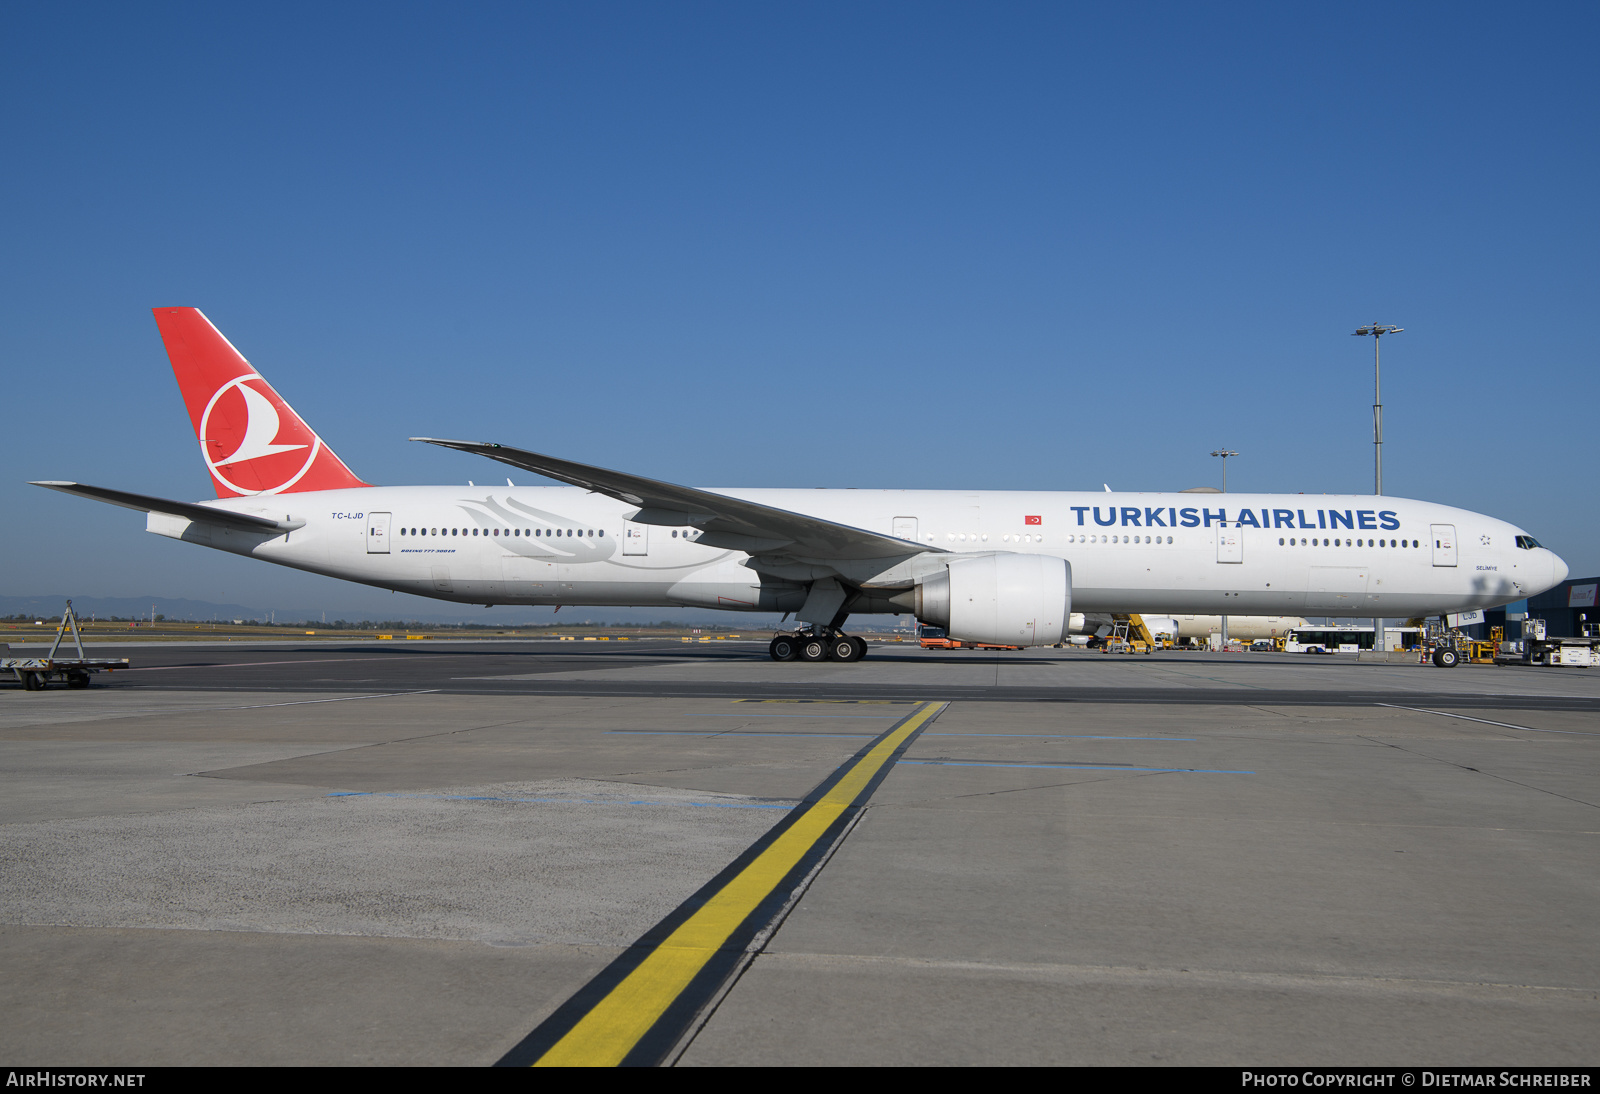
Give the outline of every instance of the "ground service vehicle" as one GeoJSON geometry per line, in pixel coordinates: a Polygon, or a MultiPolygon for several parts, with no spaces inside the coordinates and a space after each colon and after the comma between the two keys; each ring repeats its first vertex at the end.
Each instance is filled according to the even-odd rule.
{"type": "Polygon", "coordinates": [[[1547,621],[1539,618],[1525,618],[1522,622],[1522,640],[1510,642],[1502,641],[1494,659],[1496,664],[1523,664],[1527,665],[1592,667],[1600,666],[1600,636],[1591,634],[1583,637],[1556,637],[1548,635],[1547,621]]]}
{"type": "Polygon", "coordinates": [[[90,658],[85,652],[76,614],[69,599],[50,650],[42,657],[13,656],[9,646],[0,645],[0,672],[10,671],[28,692],[40,690],[53,681],[63,683],[70,689],[89,688],[92,674],[104,671],[109,672],[129,667],[129,658],[90,658]],[[62,644],[69,631],[76,647],[77,657],[59,655],[62,644]]]}
{"type": "Polygon", "coordinates": [[[945,629],[918,624],[917,630],[920,646],[925,649],[991,649],[1014,650],[1022,647],[1011,645],[1000,645],[961,641],[950,637],[945,629]]]}

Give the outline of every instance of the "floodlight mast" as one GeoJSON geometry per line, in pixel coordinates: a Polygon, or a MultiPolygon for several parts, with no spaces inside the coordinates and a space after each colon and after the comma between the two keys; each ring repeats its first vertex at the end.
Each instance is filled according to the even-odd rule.
{"type": "Polygon", "coordinates": [[[1404,328],[1392,325],[1373,323],[1357,329],[1353,336],[1372,336],[1374,341],[1375,396],[1374,407],[1375,481],[1375,495],[1381,496],[1383,492],[1382,477],[1382,424],[1381,379],[1379,353],[1379,341],[1383,335],[1402,332],[1404,328]]]}
{"type": "MultiPolygon", "coordinates": [[[[1353,336],[1371,336],[1374,340],[1375,399],[1374,407],[1375,481],[1375,495],[1383,496],[1382,474],[1382,424],[1381,379],[1379,352],[1380,339],[1383,335],[1402,332],[1403,328],[1374,322],[1358,329],[1353,336]]],[[[1384,640],[1383,619],[1374,617],[1373,621],[1374,635],[1373,649],[1380,652],[1385,644],[1384,640]]]]}
{"type": "Polygon", "coordinates": [[[1212,451],[1211,456],[1215,457],[1219,457],[1223,460],[1222,467],[1222,492],[1226,494],[1226,459],[1232,456],[1236,456],[1240,453],[1232,450],[1222,449],[1212,451]]]}
{"type": "MultiPolygon", "coordinates": [[[[1210,454],[1214,457],[1222,458],[1222,492],[1226,494],[1226,461],[1228,457],[1239,455],[1237,451],[1220,448],[1210,454]]],[[[1222,646],[1225,650],[1229,640],[1228,629],[1228,617],[1223,613],[1220,617],[1220,637],[1222,646]]]]}

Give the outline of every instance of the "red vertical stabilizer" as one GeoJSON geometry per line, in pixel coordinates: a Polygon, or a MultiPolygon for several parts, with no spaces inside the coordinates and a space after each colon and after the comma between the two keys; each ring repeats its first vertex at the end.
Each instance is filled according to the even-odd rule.
{"type": "Polygon", "coordinates": [[[231,497],[363,487],[371,485],[358,479],[197,308],[154,308],[154,314],[218,497],[231,497]]]}

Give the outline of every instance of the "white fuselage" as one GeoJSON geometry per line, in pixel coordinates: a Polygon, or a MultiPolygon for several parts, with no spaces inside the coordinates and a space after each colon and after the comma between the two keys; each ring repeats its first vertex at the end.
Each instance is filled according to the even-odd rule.
{"type": "MultiPolygon", "coordinates": [[[[1129,494],[1074,492],[819,490],[715,490],[725,495],[913,541],[927,552],[1047,554],[1070,561],[1072,611],[1409,617],[1504,604],[1542,591],[1564,580],[1567,567],[1548,549],[1516,546],[1521,529],[1489,516],[1420,501],[1372,496],[1129,494]]],[[[419,486],[260,495],[205,504],[305,524],[286,534],[235,532],[152,513],[150,531],[320,574],[445,600],[477,604],[687,606],[738,610],[795,611],[805,599],[805,584],[779,566],[759,573],[749,554],[701,544],[694,528],[631,524],[636,507],[573,487],[475,487],[419,486]]]]}

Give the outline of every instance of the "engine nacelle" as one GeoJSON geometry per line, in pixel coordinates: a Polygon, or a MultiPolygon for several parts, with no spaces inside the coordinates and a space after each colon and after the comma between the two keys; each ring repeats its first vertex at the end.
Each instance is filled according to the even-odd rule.
{"type": "Polygon", "coordinates": [[[1154,636],[1158,637],[1164,635],[1171,641],[1175,643],[1179,641],[1180,637],[1179,623],[1175,617],[1162,617],[1146,615],[1142,618],[1146,628],[1154,636]]]}
{"type": "Polygon", "coordinates": [[[962,641],[999,645],[1024,646],[1054,645],[1060,642],[1067,629],[1071,613],[1071,565],[1064,559],[1049,556],[1002,553],[954,559],[944,571],[926,577],[915,588],[915,616],[922,622],[945,628],[951,637],[962,641]]]}

